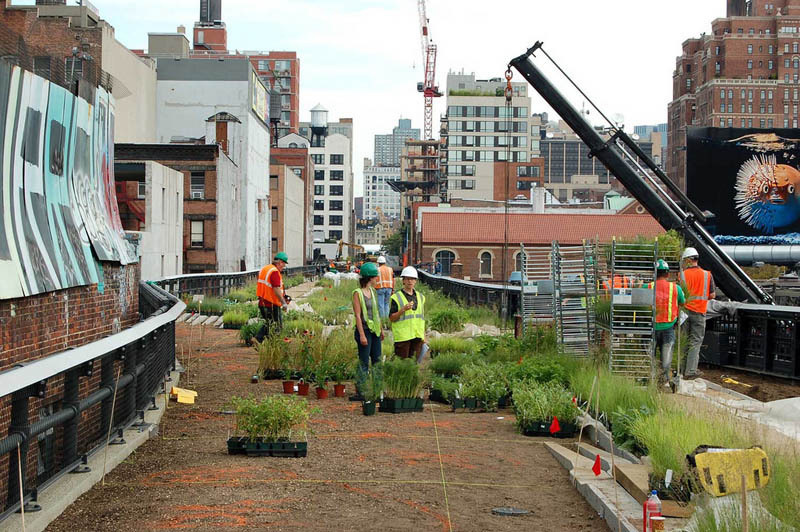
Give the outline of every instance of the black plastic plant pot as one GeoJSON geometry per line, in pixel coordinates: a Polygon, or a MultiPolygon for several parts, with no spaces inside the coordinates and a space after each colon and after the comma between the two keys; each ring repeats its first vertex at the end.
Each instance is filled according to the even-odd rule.
{"type": "Polygon", "coordinates": [[[649,490],[656,490],[660,499],[675,501],[685,503],[691,500],[692,489],[688,482],[684,479],[678,480],[674,479],[667,488],[663,477],[657,477],[652,471],[648,476],[648,480],[649,490]]]}
{"type": "Polygon", "coordinates": [[[262,457],[270,456],[271,457],[303,457],[307,456],[307,442],[296,442],[278,441],[272,442],[264,441],[260,438],[253,440],[244,437],[244,451],[247,456],[262,457]]]}
{"type": "Polygon", "coordinates": [[[560,427],[559,431],[555,433],[551,433],[550,430],[552,420],[544,422],[543,421],[531,423],[522,430],[523,435],[533,437],[544,437],[567,438],[571,438],[577,433],[579,429],[577,425],[573,423],[559,423],[560,427]]]}
{"type": "Polygon", "coordinates": [[[376,411],[376,402],[372,401],[364,401],[362,404],[362,409],[363,415],[368,416],[375,415],[376,411]]]}
{"type": "Polygon", "coordinates": [[[246,437],[230,437],[227,441],[228,454],[234,455],[235,454],[245,454],[245,446],[249,439],[246,437]]]}
{"type": "Polygon", "coordinates": [[[477,399],[473,397],[469,397],[464,399],[464,404],[465,408],[472,410],[476,409],[477,407],[477,399]]]}
{"type": "Polygon", "coordinates": [[[429,400],[433,402],[442,403],[447,404],[448,402],[440,390],[432,389],[429,395],[429,400]]]}
{"type": "Polygon", "coordinates": [[[465,403],[464,399],[460,398],[453,398],[451,403],[452,405],[453,411],[465,408],[465,403]]]}
{"type": "Polygon", "coordinates": [[[423,411],[424,403],[422,398],[418,397],[415,400],[414,410],[419,412],[423,411]]]}

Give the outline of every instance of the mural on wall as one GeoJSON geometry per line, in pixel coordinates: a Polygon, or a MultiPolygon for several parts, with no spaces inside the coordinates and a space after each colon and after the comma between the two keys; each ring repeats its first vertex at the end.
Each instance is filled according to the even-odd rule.
{"type": "Polygon", "coordinates": [[[2,165],[2,187],[0,194],[0,299],[14,298],[103,281],[99,260],[127,264],[136,260],[131,247],[124,239],[113,184],[113,98],[101,88],[96,91],[95,101],[91,103],[40,77],[0,61],[0,102],[8,102],[0,107],[0,161],[2,165]]]}

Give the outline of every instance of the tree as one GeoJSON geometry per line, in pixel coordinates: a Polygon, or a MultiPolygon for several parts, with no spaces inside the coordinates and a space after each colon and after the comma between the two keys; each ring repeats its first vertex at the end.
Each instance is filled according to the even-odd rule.
{"type": "Polygon", "coordinates": [[[384,240],[383,245],[386,249],[389,255],[397,256],[401,255],[402,251],[403,241],[403,231],[399,230],[384,240]]]}

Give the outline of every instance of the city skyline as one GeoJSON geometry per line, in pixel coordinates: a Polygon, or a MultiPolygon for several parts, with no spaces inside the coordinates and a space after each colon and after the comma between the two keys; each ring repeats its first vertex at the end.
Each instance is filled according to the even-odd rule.
{"type": "MultiPolygon", "coordinates": [[[[516,6],[511,10],[486,11],[484,3],[470,1],[428,0],[427,5],[432,39],[438,44],[437,82],[443,91],[448,71],[474,72],[478,78],[501,77],[508,61],[538,40],[606,114],[622,114],[630,131],[634,125],[666,122],[666,108],[672,96],[672,73],[684,40],[710,31],[712,19],[726,16],[724,0],[700,3],[683,0],[641,8],[641,2],[621,0],[611,5],[583,0],[573,1],[571,10],[560,4],[516,6]],[[581,35],[600,37],[590,50],[583,46],[581,35]],[[567,19],[562,14],[578,10],[582,16],[567,19]],[[646,20],[659,20],[659,25],[648,24],[646,20]],[[625,63],[636,68],[621,68],[625,63]]],[[[333,2],[316,0],[268,1],[256,8],[242,0],[223,0],[222,17],[228,28],[229,50],[295,50],[301,62],[300,120],[308,120],[310,109],[320,102],[330,110],[331,119],[351,116],[354,121],[354,161],[372,156],[374,135],[387,131],[401,117],[410,118],[416,124],[422,124],[423,98],[415,89],[422,76],[418,16],[415,2],[384,0],[333,2]]],[[[199,17],[197,0],[174,0],[166,17],[159,1],[144,0],[134,5],[103,0],[94,0],[102,18],[114,26],[117,39],[130,49],[147,48],[147,32],[174,32],[179,24],[190,28],[199,17]]],[[[445,112],[445,97],[434,101],[434,131],[438,131],[438,117],[445,112]]],[[[550,111],[533,90],[532,112],[550,111]]],[[[362,173],[356,164],[355,190],[361,190],[362,173]]],[[[18,1],[14,4],[33,4],[33,0],[18,1]]],[[[565,89],[566,81],[554,79],[565,89]]],[[[516,71],[514,81],[522,81],[516,71]]],[[[583,101],[573,99],[579,108],[583,101]]]]}

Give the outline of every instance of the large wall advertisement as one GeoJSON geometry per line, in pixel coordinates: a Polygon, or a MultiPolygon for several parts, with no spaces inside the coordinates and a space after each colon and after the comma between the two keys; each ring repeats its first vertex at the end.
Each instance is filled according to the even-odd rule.
{"type": "Polygon", "coordinates": [[[771,237],[778,239],[783,235],[800,232],[800,130],[788,129],[689,128],[687,135],[687,195],[698,206],[715,214],[710,226],[715,234],[751,237],[771,237]]]}
{"type": "Polygon", "coordinates": [[[98,89],[93,103],[76,97],[61,87],[0,60],[0,169],[2,173],[2,189],[0,193],[0,299],[18,298],[70,287],[99,283],[100,260],[126,264],[137,261],[132,249],[125,240],[117,208],[113,171],[113,99],[105,90],[98,89]]]}
{"type": "Polygon", "coordinates": [[[268,124],[269,122],[269,99],[268,92],[255,72],[251,73],[252,78],[251,82],[252,88],[252,98],[251,107],[260,120],[268,124]]]}

